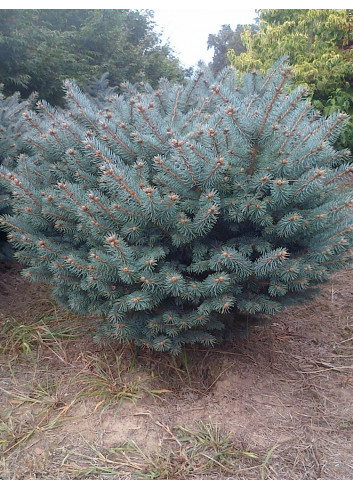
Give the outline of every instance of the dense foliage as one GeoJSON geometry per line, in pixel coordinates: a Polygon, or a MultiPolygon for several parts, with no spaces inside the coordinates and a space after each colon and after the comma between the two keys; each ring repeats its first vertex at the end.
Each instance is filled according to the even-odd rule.
{"type": "Polygon", "coordinates": [[[162,45],[161,40],[154,30],[153,15],[152,11],[139,11],[123,9],[106,10],[80,9],[65,10],[49,9],[13,10],[2,9],[0,13],[0,80],[5,86],[5,94],[11,94],[16,90],[20,90],[23,97],[27,97],[32,91],[37,91],[41,97],[53,104],[61,104],[63,95],[62,85],[65,78],[73,78],[82,86],[88,84],[93,77],[98,77],[108,71],[111,84],[118,86],[127,79],[131,82],[146,81],[155,86],[162,76],[175,81],[181,81],[184,75],[183,71],[168,45],[162,45]]]}
{"type": "Polygon", "coordinates": [[[28,142],[35,154],[21,159],[16,173],[3,170],[0,175],[8,181],[14,191],[14,214],[2,220],[19,260],[28,266],[24,275],[33,280],[45,280],[53,285],[56,299],[79,313],[95,312],[107,319],[101,334],[159,350],[178,352],[184,344],[198,342],[209,345],[220,339],[223,331],[237,328],[241,316],[276,313],[285,304],[307,296],[314,285],[324,280],[347,261],[353,237],[353,192],[342,184],[352,171],[348,152],[335,150],[332,146],[345,123],[346,116],[340,113],[323,118],[313,110],[303,86],[289,92],[290,69],[282,59],[264,77],[255,72],[245,75],[239,87],[233,69],[226,69],[215,79],[208,73],[200,72],[185,87],[163,80],[156,91],[149,85],[135,87],[127,83],[125,94],[115,97],[101,109],[72,83],[66,83],[68,111],[56,110],[44,103],[38,104],[38,112],[27,112],[28,142]]]}
{"type": "MultiPolygon", "coordinates": [[[[230,51],[229,57],[233,66],[240,72],[248,72],[255,68],[265,72],[281,55],[288,55],[295,72],[295,85],[305,84],[313,98],[314,106],[327,116],[339,110],[353,115],[353,19],[352,12],[348,10],[320,9],[274,9],[260,11],[260,30],[255,34],[248,29],[241,37],[246,47],[246,52],[239,54],[235,51],[230,51]]],[[[353,123],[351,122],[341,136],[340,141],[340,146],[353,148],[353,123]]]]}

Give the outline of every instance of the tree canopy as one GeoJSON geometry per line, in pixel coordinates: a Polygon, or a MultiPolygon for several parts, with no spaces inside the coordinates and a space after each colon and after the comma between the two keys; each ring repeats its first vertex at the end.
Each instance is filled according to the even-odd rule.
{"type": "Polygon", "coordinates": [[[229,24],[223,25],[217,34],[209,34],[207,44],[208,49],[214,48],[214,54],[210,67],[215,74],[220,72],[224,67],[230,64],[227,54],[231,48],[235,54],[238,55],[246,51],[246,48],[241,38],[243,32],[247,28],[252,32],[256,32],[257,28],[255,24],[249,26],[239,25],[238,24],[234,31],[229,24]]]}
{"type": "Polygon", "coordinates": [[[53,104],[61,103],[63,99],[62,83],[67,78],[74,79],[81,85],[86,85],[94,78],[108,72],[111,85],[118,85],[127,80],[134,83],[143,80],[155,86],[162,76],[174,81],[182,81],[184,73],[179,62],[168,45],[163,45],[158,34],[154,31],[153,12],[148,10],[108,9],[75,9],[69,10],[49,9],[13,10],[5,9],[0,11],[0,79],[4,86],[5,95],[19,90],[24,98],[34,91],[39,92],[39,97],[47,100],[53,104]]]}
{"type": "MultiPolygon", "coordinates": [[[[308,87],[313,99],[314,105],[326,115],[330,114],[338,110],[343,110],[349,113],[353,113],[353,24],[352,11],[345,9],[269,9],[260,11],[260,30],[255,34],[248,29],[243,32],[242,39],[247,51],[239,54],[234,50],[230,50],[229,57],[231,63],[241,73],[250,71],[254,68],[264,72],[271,66],[273,62],[283,55],[288,55],[294,68],[296,85],[304,84],[308,87]]],[[[341,144],[353,147],[353,127],[351,123],[341,137],[341,144]]]]}

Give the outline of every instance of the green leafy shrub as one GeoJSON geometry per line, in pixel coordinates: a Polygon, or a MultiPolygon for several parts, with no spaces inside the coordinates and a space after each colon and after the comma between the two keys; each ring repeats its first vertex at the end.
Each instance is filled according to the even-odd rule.
{"type": "Polygon", "coordinates": [[[353,229],[353,192],[343,183],[352,171],[349,152],[335,150],[332,146],[347,118],[341,113],[325,118],[313,110],[302,86],[289,93],[288,85],[291,73],[283,58],[264,77],[255,72],[245,75],[239,87],[233,69],[225,70],[215,79],[208,73],[200,72],[186,86],[174,85],[164,80],[155,92],[149,85],[134,87],[126,83],[126,94],[115,96],[109,106],[99,110],[73,83],[66,83],[68,112],[54,109],[43,103],[38,105],[39,114],[27,112],[28,136],[36,156],[23,158],[16,173],[3,174],[15,192],[14,215],[2,219],[19,260],[27,265],[24,275],[31,279],[50,282],[59,301],[79,313],[98,313],[107,320],[100,334],[159,350],[179,351],[183,344],[199,342],[209,346],[221,339],[224,329],[237,328],[238,316],[277,313],[286,303],[298,300],[348,261],[353,229]]]}
{"type": "MultiPolygon", "coordinates": [[[[228,55],[232,65],[239,71],[248,72],[255,68],[265,72],[283,54],[288,55],[295,74],[293,82],[296,86],[305,84],[311,93],[313,106],[325,115],[329,115],[338,111],[342,111],[351,115],[353,111],[353,49],[353,19],[352,10],[348,9],[260,9],[259,14],[259,27],[256,31],[251,25],[244,30],[241,37],[246,49],[240,53],[233,49],[229,51],[228,55]]],[[[353,148],[353,124],[351,120],[342,132],[336,144],[338,148],[353,148]]]]}

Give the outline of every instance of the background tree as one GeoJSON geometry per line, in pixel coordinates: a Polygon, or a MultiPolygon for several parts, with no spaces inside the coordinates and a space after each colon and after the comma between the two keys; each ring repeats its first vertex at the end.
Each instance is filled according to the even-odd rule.
{"type": "MultiPolygon", "coordinates": [[[[254,33],[247,29],[242,36],[242,40],[246,47],[246,52],[239,54],[234,50],[229,52],[229,58],[232,64],[241,73],[250,71],[255,68],[265,72],[281,55],[288,55],[294,68],[296,85],[305,84],[312,95],[314,105],[327,116],[340,109],[350,114],[353,114],[353,26],[352,11],[345,9],[336,10],[332,9],[270,9],[260,11],[260,32],[254,33]]],[[[350,122],[340,139],[340,145],[353,147],[353,124],[350,122]]]]}
{"type": "Polygon", "coordinates": [[[215,75],[218,73],[230,63],[229,59],[227,55],[230,48],[237,55],[247,51],[241,37],[245,29],[251,30],[249,31],[253,33],[257,32],[257,25],[237,25],[234,32],[229,24],[226,25],[223,25],[217,34],[211,34],[208,36],[207,49],[213,48],[214,50],[213,58],[210,66],[215,75]]]}
{"type": "Polygon", "coordinates": [[[174,56],[168,45],[162,45],[159,37],[154,31],[153,12],[148,10],[141,11],[124,9],[50,10],[5,10],[0,10],[0,80],[4,85],[5,94],[10,94],[19,89],[24,98],[34,91],[38,92],[40,97],[55,105],[63,102],[62,83],[67,78],[75,79],[81,86],[88,84],[93,77],[100,77],[104,72],[109,72],[110,84],[118,86],[124,81],[128,80],[133,83],[143,80],[155,85],[162,76],[175,81],[182,81],[184,74],[179,62],[174,56]]]}

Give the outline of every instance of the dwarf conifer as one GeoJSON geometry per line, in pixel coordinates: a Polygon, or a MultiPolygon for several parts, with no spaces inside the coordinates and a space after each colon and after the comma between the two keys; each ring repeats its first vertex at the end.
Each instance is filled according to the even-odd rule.
{"type": "Polygon", "coordinates": [[[100,109],[71,82],[66,83],[68,110],[56,110],[43,102],[38,105],[38,112],[25,112],[28,129],[27,139],[36,155],[23,158],[16,172],[2,173],[13,188],[15,214],[2,220],[20,260],[27,266],[24,275],[33,280],[45,280],[52,284],[56,299],[79,313],[99,313],[106,321],[101,334],[158,350],[178,352],[183,345],[198,342],[210,346],[220,338],[225,328],[237,328],[238,315],[275,314],[286,302],[298,299],[345,264],[349,257],[353,233],[353,192],[344,182],[352,171],[349,152],[332,148],[347,118],[341,113],[325,118],[312,109],[305,88],[288,89],[291,72],[283,58],[264,77],[255,71],[245,75],[239,85],[233,69],[226,69],[215,79],[208,73],[200,72],[185,87],[162,80],[157,91],[146,85],[125,85],[125,92],[100,109]]]}

